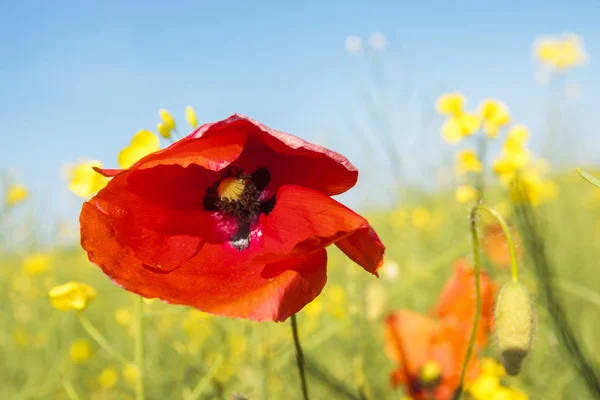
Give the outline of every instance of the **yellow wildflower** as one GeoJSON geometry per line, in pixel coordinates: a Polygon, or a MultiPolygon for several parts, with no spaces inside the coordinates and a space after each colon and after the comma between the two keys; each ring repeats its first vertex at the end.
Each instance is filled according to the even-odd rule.
{"type": "Polygon", "coordinates": [[[456,170],[457,174],[462,175],[468,172],[472,172],[479,173],[483,171],[483,165],[479,158],[474,150],[464,150],[456,153],[456,159],[457,163],[456,166],[456,170]]]}
{"type": "Polygon", "coordinates": [[[22,263],[22,267],[29,276],[37,275],[42,273],[48,269],[50,264],[50,258],[48,255],[40,253],[33,253],[25,258],[22,263]]]}
{"type": "Polygon", "coordinates": [[[89,359],[91,355],[91,347],[89,342],[85,339],[77,339],[71,344],[69,353],[71,359],[73,363],[78,364],[83,363],[89,359]]]}
{"type": "Polygon", "coordinates": [[[52,306],[61,311],[68,311],[74,309],[79,311],[84,310],[87,306],[96,296],[96,291],[89,285],[80,282],[70,281],[68,283],[56,286],[49,291],[49,295],[52,306]]]}
{"type": "Polygon", "coordinates": [[[124,366],[122,371],[123,375],[125,381],[130,384],[134,384],[137,382],[138,376],[139,375],[137,366],[131,363],[129,363],[124,366]]]}
{"type": "Polygon", "coordinates": [[[171,131],[167,126],[167,125],[161,122],[160,121],[157,125],[157,130],[161,136],[167,139],[169,139],[171,136],[171,131]]]}
{"type": "Polygon", "coordinates": [[[479,191],[475,188],[469,185],[462,185],[457,188],[455,195],[456,199],[458,203],[464,204],[476,201],[479,197],[479,191]]]}
{"type": "Polygon", "coordinates": [[[554,70],[564,71],[577,66],[582,66],[587,63],[588,57],[584,47],[583,40],[578,35],[572,34],[564,34],[558,37],[542,38],[538,39],[534,44],[534,53],[538,60],[544,65],[554,70]]]}
{"type": "Polygon", "coordinates": [[[118,163],[120,167],[124,169],[128,168],[143,157],[160,149],[159,139],[155,134],[147,130],[139,130],[134,136],[131,141],[130,145],[121,150],[118,156],[118,163]]]}
{"type": "Polygon", "coordinates": [[[479,128],[481,123],[479,116],[472,114],[467,113],[454,117],[450,117],[446,120],[441,129],[442,138],[449,144],[455,144],[461,141],[465,137],[475,134],[479,128]]]}
{"type": "Polygon", "coordinates": [[[442,114],[456,117],[460,116],[463,112],[466,100],[463,94],[459,92],[454,92],[452,93],[445,93],[440,96],[436,101],[436,108],[438,112],[442,114]]]}
{"type": "Polygon", "coordinates": [[[305,306],[303,310],[305,315],[310,318],[316,318],[320,316],[322,314],[323,310],[322,301],[321,303],[320,297],[317,297],[308,304],[305,306]]]}
{"type": "Polygon", "coordinates": [[[519,124],[512,127],[509,131],[505,142],[503,148],[504,151],[509,153],[513,152],[517,153],[523,151],[527,142],[529,138],[529,130],[527,126],[522,124],[519,124]]]}
{"type": "Polygon", "coordinates": [[[187,107],[186,105],[185,112],[187,121],[192,128],[196,128],[198,124],[197,122],[197,118],[194,110],[192,106],[188,105],[187,107]]]}
{"type": "Polygon", "coordinates": [[[170,131],[176,130],[176,124],[174,119],[170,113],[166,110],[164,109],[160,109],[159,112],[159,116],[170,131]]]}
{"type": "Polygon", "coordinates": [[[93,160],[91,161],[86,161],[79,164],[69,170],[69,179],[68,188],[76,195],[82,198],[87,198],[92,196],[105,187],[109,180],[110,179],[101,175],[92,169],[93,167],[102,168],[102,163],[98,161],[93,160]]]}
{"type": "Polygon", "coordinates": [[[119,325],[125,326],[129,326],[133,320],[133,316],[132,312],[128,309],[123,307],[120,307],[116,309],[115,314],[115,319],[119,325]]]}
{"type": "Polygon", "coordinates": [[[431,222],[432,216],[430,212],[426,209],[422,207],[418,207],[413,211],[411,216],[413,225],[419,230],[423,230],[427,228],[431,222]]]}
{"type": "Polygon", "coordinates": [[[28,196],[29,192],[26,186],[21,184],[16,184],[9,186],[6,192],[5,197],[5,203],[10,206],[15,206],[23,202],[28,196]]]}
{"type": "Polygon", "coordinates": [[[506,125],[510,122],[510,117],[508,109],[504,103],[494,99],[485,99],[480,105],[479,112],[483,121],[483,130],[488,136],[493,138],[497,136],[500,128],[506,125]]]}
{"type": "Polygon", "coordinates": [[[114,387],[118,379],[118,375],[117,371],[113,368],[105,368],[100,374],[98,377],[98,383],[99,383],[101,387],[106,389],[114,387]]]}

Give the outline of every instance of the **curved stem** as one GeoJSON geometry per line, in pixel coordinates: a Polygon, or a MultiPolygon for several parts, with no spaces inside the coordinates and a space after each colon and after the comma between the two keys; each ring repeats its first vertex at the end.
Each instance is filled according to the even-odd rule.
{"type": "Polygon", "coordinates": [[[516,250],[508,225],[504,219],[497,211],[492,208],[484,204],[480,204],[474,207],[487,212],[494,217],[501,227],[505,236],[509,248],[511,263],[511,275],[513,281],[518,281],[519,278],[517,261],[516,250]]]}
{"type": "Polygon", "coordinates": [[[291,317],[292,329],[296,352],[296,356],[297,364],[300,376],[301,384],[303,395],[303,400],[309,400],[308,390],[307,385],[305,373],[305,364],[303,352],[302,350],[298,333],[296,314],[293,314],[291,317]]]}
{"type": "Polygon", "coordinates": [[[82,313],[77,313],[78,318],[81,324],[84,329],[108,354],[122,363],[127,364],[128,362],[117,350],[112,347],[104,336],[96,329],[88,318],[82,313]]]}
{"type": "Polygon", "coordinates": [[[462,367],[460,376],[459,385],[453,397],[454,400],[460,399],[463,391],[466,372],[468,364],[474,350],[476,338],[477,330],[479,324],[482,307],[480,276],[481,263],[480,256],[480,245],[479,236],[477,230],[477,215],[480,210],[485,211],[492,215],[500,225],[506,238],[510,251],[512,270],[512,281],[518,281],[518,268],[515,247],[507,224],[502,216],[495,209],[483,204],[478,204],[471,209],[470,216],[470,226],[473,250],[474,268],[476,296],[476,307],[474,321],[470,336],[464,361],[462,367]]]}
{"type": "Polygon", "coordinates": [[[136,400],[144,400],[145,395],[144,390],[144,332],[143,297],[137,295],[134,302],[136,320],[135,341],[135,361],[138,372],[136,383],[136,400]]]}

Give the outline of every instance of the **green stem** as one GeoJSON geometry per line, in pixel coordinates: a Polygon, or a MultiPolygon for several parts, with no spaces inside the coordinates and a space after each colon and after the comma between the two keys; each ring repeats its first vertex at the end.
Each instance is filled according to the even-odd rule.
{"type": "Polygon", "coordinates": [[[507,224],[502,216],[496,210],[486,205],[480,204],[475,206],[471,209],[470,216],[470,226],[473,250],[476,297],[476,309],[474,321],[470,336],[464,361],[462,367],[460,376],[459,385],[453,397],[454,400],[460,399],[463,391],[466,372],[468,364],[474,350],[477,330],[479,324],[482,307],[480,276],[481,263],[480,256],[480,245],[479,236],[477,230],[477,220],[479,211],[485,211],[492,215],[500,225],[506,238],[510,251],[512,270],[512,281],[518,281],[518,268],[515,247],[507,224]]]}
{"type": "Polygon", "coordinates": [[[305,373],[305,362],[303,353],[298,333],[296,314],[291,315],[292,330],[296,352],[296,357],[298,370],[300,375],[301,385],[304,400],[309,400],[308,390],[305,373]]]}
{"type": "Polygon", "coordinates": [[[96,329],[88,318],[81,312],[77,314],[78,318],[82,326],[87,333],[111,356],[116,359],[123,364],[127,364],[128,362],[117,350],[112,347],[104,336],[96,329]]]}
{"type": "Polygon", "coordinates": [[[144,400],[145,396],[144,391],[144,348],[144,313],[143,307],[144,305],[142,296],[136,296],[134,303],[136,321],[135,338],[135,361],[138,372],[136,383],[136,400],[144,400]]]}

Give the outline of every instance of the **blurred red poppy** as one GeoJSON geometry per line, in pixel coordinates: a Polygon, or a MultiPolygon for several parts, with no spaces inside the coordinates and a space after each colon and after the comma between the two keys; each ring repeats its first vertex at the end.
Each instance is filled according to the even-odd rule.
{"type": "Polygon", "coordinates": [[[237,114],[222,121],[204,125],[170,146],[144,157],[127,170],[98,170],[102,175],[114,177],[104,189],[83,205],[80,218],[82,247],[87,251],[90,261],[98,265],[116,284],[145,297],[162,299],[170,303],[189,305],[210,313],[259,320],[284,320],[301,309],[320,293],[326,282],[327,245],[335,244],[350,258],[375,276],[382,263],[384,247],[375,232],[364,218],[330,197],[345,192],[356,183],[358,171],[346,158],[330,150],[314,145],[294,136],[274,130],[247,117],[237,114]]]}
{"type": "MultiPolygon", "coordinates": [[[[469,337],[456,325],[449,321],[439,320],[407,310],[402,310],[391,315],[387,318],[385,335],[386,341],[386,352],[391,359],[398,363],[397,368],[392,372],[391,379],[392,387],[403,386],[407,394],[413,398],[426,400],[430,399],[443,400],[450,400],[459,383],[460,373],[465,355],[469,337]]],[[[478,359],[472,358],[467,371],[467,380],[476,378],[479,368],[478,359]]]]}
{"type": "MultiPolygon", "coordinates": [[[[476,302],[475,279],[473,268],[467,260],[463,259],[458,259],[454,265],[454,272],[443,288],[438,298],[438,302],[435,308],[434,313],[438,318],[446,320],[460,327],[464,330],[466,335],[470,335],[472,328],[475,314],[476,302]]],[[[480,283],[482,302],[482,312],[478,327],[476,339],[478,345],[482,347],[486,345],[493,319],[493,309],[497,290],[497,286],[485,271],[481,271],[480,278],[480,283]]]]}
{"type": "MultiPolygon", "coordinates": [[[[489,223],[484,229],[484,233],[482,241],[484,252],[491,262],[501,269],[506,269],[510,264],[510,253],[507,242],[502,229],[498,223],[489,223]]],[[[510,228],[512,237],[515,242],[516,250],[516,254],[519,259],[522,255],[522,249],[520,245],[520,239],[517,227],[510,228]]]]}

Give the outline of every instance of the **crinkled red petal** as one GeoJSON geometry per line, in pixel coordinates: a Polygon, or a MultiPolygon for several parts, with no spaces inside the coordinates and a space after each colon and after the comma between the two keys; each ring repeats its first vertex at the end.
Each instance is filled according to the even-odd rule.
{"type": "Polygon", "coordinates": [[[341,242],[341,246],[348,251],[351,258],[372,273],[376,273],[376,269],[382,262],[384,248],[376,235],[366,234],[363,231],[372,229],[364,218],[337,201],[322,193],[311,189],[290,185],[280,187],[276,195],[276,204],[270,215],[261,215],[260,223],[264,245],[263,253],[258,256],[262,261],[275,260],[284,256],[308,254],[326,247],[331,244],[341,242]],[[359,250],[367,251],[363,257],[358,255],[359,250]]]}
{"type": "Polygon", "coordinates": [[[236,114],[222,121],[203,125],[190,134],[187,138],[203,138],[216,137],[234,132],[242,132],[248,135],[248,142],[255,141],[265,145],[278,156],[270,156],[277,159],[275,168],[270,168],[271,174],[277,169],[279,173],[286,173],[289,178],[286,183],[309,187],[327,194],[332,195],[343,193],[355,185],[358,175],[356,167],[351,164],[347,158],[333,151],[305,141],[298,137],[272,129],[248,117],[236,114]]]}
{"type": "MultiPolygon", "coordinates": [[[[162,273],[145,267],[134,250],[117,239],[110,218],[91,203],[85,202],[80,217],[82,247],[87,251],[90,261],[100,266],[103,270],[116,284],[145,297],[162,299],[170,303],[189,305],[214,314],[258,320],[269,320],[282,321],[298,311],[318,295],[326,283],[326,253],[323,249],[308,256],[266,265],[252,261],[256,248],[240,252],[227,245],[205,244],[200,251],[180,267],[168,273],[162,273]]],[[[260,240],[250,245],[260,249],[260,240]]]]}

